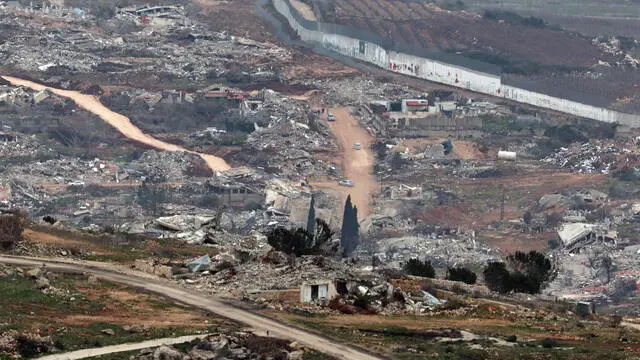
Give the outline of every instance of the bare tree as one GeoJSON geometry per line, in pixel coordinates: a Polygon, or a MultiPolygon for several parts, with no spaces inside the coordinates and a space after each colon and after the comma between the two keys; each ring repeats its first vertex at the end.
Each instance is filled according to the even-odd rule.
{"type": "Polygon", "coordinates": [[[596,278],[597,276],[598,270],[598,266],[600,259],[602,255],[602,251],[600,248],[596,247],[592,247],[586,250],[587,261],[592,278],[596,278]]]}
{"type": "Polygon", "coordinates": [[[599,273],[606,279],[603,283],[607,284],[611,281],[614,268],[613,260],[611,258],[608,254],[605,254],[600,257],[599,266],[599,273]]]}

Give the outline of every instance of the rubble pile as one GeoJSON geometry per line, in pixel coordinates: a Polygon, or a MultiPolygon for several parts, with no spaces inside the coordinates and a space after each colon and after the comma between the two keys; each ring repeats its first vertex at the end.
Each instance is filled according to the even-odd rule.
{"type": "Polygon", "coordinates": [[[302,359],[308,350],[296,343],[269,337],[261,337],[251,333],[237,332],[211,335],[205,338],[196,340],[190,343],[191,347],[186,354],[170,346],[162,346],[155,349],[146,349],[129,358],[135,360],[148,360],[165,359],[169,360],[222,359],[234,360],[249,359],[261,360],[274,359],[302,359]]]}
{"type": "Polygon", "coordinates": [[[128,165],[122,170],[133,175],[138,179],[148,181],[155,182],[159,180],[164,182],[181,181],[185,181],[185,171],[194,163],[201,161],[201,158],[197,155],[184,152],[172,152],[164,151],[150,150],[143,153],[141,157],[128,165]]]}
{"type": "Polygon", "coordinates": [[[85,183],[113,183],[117,181],[116,175],[119,169],[114,163],[96,158],[92,160],[84,160],[76,158],[66,157],[59,157],[61,158],[52,159],[41,162],[37,161],[26,164],[18,164],[8,167],[6,171],[0,176],[4,181],[11,181],[13,178],[21,183],[31,184],[71,184],[82,185],[85,183]]]}
{"type": "Polygon", "coordinates": [[[344,264],[335,262],[323,257],[309,256],[295,259],[276,251],[270,251],[265,247],[261,253],[256,250],[250,251],[241,249],[219,254],[213,257],[209,271],[202,276],[187,279],[186,283],[192,284],[199,288],[216,293],[224,293],[238,295],[243,295],[253,291],[270,290],[281,290],[299,287],[305,281],[318,280],[328,278],[351,278],[353,272],[357,270],[344,264]]]}
{"type": "Polygon", "coordinates": [[[310,80],[304,84],[320,88],[325,92],[324,101],[329,104],[350,105],[358,104],[356,105],[366,104],[373,100],[381,100],[401,96],[411,98],[418,97],[423,94],[408,87],[386,82],[382,82],[371,78],[363,77],[356,77],[358,78],[340,79],[336,80],[332,79],[310,80]]]}
{"type": "Polygon", "coordinates": [[[612,145],[606,145],[602,143],[593,143],[591,142],[579,145],[574,145],[568,148],[562,148],[557,152],[542,160],[543,162],[564,168],[568,168],[577,173],[600,173],[607,174],[617,166],[618,162],[618,156],[630,152],[630,150],[612,145]]]}
{"type": "Polygon", "coordinates": [[[232,76],[246,76],[252,80],[277,79],[278,75],[274,70],[277,64],[288,60],[290,56],[288,51],[273,44],[259,43],[246,39],[208,31],[205,27],[189,20],[183,15],[170,20],[166,18],[148,23],[140,18],[156,18],[152,15],[143,17],[131,16],[122,12],[114,18],[99,22],[99,26],[110,31],[97,32],[90,26],[95,20],[91,15],[72,16],[62,8],[60,11],[47,12],[35,10],[31,13],[33,20],[26,22],[10,14],[0,19],[0,26],[21,30],[8,33],[7,39],[0,44],[0,61],[5,65],[29,71],[51,71],[55,74],[75,72],[88,73],[96,71],[114,74],[128,74],[137,72],[166,73],[182,78],[201,80],[211,77],[224,77],[230,73],[233,63],[243,62],[251,63],[258,59],[271,59],[260,67],[247,67],[246,71],[232,76]],[[62,22],[64,26],[41,26],[50,21],[62,22]]]}
{"type": "Polygon", "coordinates": [[[392,266],[397,264],[398,262],[405,261],[411,258],[429,259],[435,267],[443,268],[459,266],[465,265],[471,262],[475,264],[484,265],[488,261],[501,257],[498,249],[494,249],[484,246],[475,240],[475,235],[472,233],[458,236],[450,236],[435,235],[428,237],[408,237],[385,239],[378,241],[377,246],[377,252],[380,258],[392,266]]]}
{"type": "Polygon", "coordinates": [[[29,136],[17,133],[8,132],[4,133],[0,132],[0,156],[7,157],[13,157],[36,156],[40,155],[45,156],[53,154],[53,150],[42,144],[38,138],[34,135],[29,136]]]}
{"type": "MultiPolygon", "coordinates": [[[[29,344],[31,350],[37,354],[42,354],[51,352],[56,350],[54,346],[54,342],[50,336],[42,336],[39,334],[31,332],[21,332],[14,330],[5,331],[0,333],[0,356],[8,356],[12,358],[20,358],[20,349],[29,344]]],[[[29,354],[32,356],[35,354],[29,354]]]]}
{"type": "Polygon", "coordinates": [[[258,127],[249,137],[247,143],[248,151],[255,151],[259,153],[268,154],[268,159],[260,164],[256,163],[255,165],[271,169],[288,177],[295,177],[317,175],[326,175],[331,173],[333,167],[330,163],[317,159],[313,156],[313,152],[326,152],[338,150],[338,146],[330,135],[329,129],[323,122],[319,121],[319,115],[310,109],[309,105],[304,105],[282,96],[272,91],[264,91],[263,110],[270,114],[269,126],[262,128],[258,127]]]}

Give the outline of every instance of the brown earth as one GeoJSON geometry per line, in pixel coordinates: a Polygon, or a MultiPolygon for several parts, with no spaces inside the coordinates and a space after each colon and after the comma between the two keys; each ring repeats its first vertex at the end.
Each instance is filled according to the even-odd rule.
{"type": "Polygon", "coordinates": [[[375,159],[370,147],[374,140],[372,136],[361,126],[356,118],[352,116],[348,107],[341,107],[328,110],[335,115],[336,121],[332,122],[328,122],[330,128],[338,140],[343,152],[342,159],[337,159],[341,164],[344,176],[354,182],[354,187],[343,187],[333,183],[314,183],[314,186],[331,189],[339,193],[341,198],[341,205],[346,199],[347,195],[351,195],[352,202],[358,209],[359,219],[363,219],[370,213],[370,203],[371,197],[378,187],[375,178],[372,174],[372,169],[375,159]],[[354,150],[354,143],[361,143],[361,150],[354,150]]]}
{"type": "Polygon", "coordinates": [[[485,20],[476,14],[462,11],[455,12],[443,11],[427,3],[399,0],[334,0],[335,11],[325,15],[325,20],[368,30],[385,37],[390,37],[396,40],[430,49],[469,49],[489,52],[514,58],[527,59],[543,64],[581,65],[586,66],[597,64],[599,59],[607,58],[592,42],[590,38],[573,33],[545,28],[536,28],[485,20]]]}
{"type": "Polygon", "coordinates": [[[30,81],[8,76],[2,76],[2,78],[10,82],[15,86],[23,86],[38,91],[46,89],[60,96],[72,99],[77,105],[90,112],[96,115],[115,128],[126,137],[137,142],[159,149],[173,152],[180,151],[188,152],[200,155],[210,168],[215,171],[223,171],[231,168],[224,159],[208,154],[193,152],[176,145],[161,141],[149,135],[144,133],[138,128],[125,116],[112,111],[102,104],[96,97],[75,91],[65,90],[53,88],[30,81]]]}

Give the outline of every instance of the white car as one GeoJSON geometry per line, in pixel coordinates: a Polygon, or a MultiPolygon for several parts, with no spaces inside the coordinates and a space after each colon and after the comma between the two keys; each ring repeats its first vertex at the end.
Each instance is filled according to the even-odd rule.
{"type": "Polygon", "coordinates": [[[360,150],[361,148],[361,144],[359,143],[355,143],[353,148],[356,150],[360,150]]]}
{"type": "Polygon", "coordinates": [[[344,186],[350,187],[354,186],[354,185],[353,181],[347,179],[339,181],[339,185],[344,186]]]}
{"type": "Polygon", "coordinates": [[[335,121],[336,119],[334,114],[330,113],[329,113],[327,117],[327,121],[335,121]]]}

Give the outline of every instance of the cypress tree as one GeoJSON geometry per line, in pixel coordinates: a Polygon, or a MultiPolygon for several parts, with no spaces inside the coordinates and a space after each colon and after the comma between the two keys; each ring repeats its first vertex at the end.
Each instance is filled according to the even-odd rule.
{"type": "Polygon", "coordinates": [[[351,220],[353,212],[353,208],[350,195],[349,194],[345,203],[343,218],[341,233],[341,246],[348,254],[350,247],[350,242],[353,233],[353,229],[351,220]]]}
{"type": "MultiPolygon", "coordinates": [[[[309,208],[307,221],[306,230],[307,232],[313,236],[315,235],[316,221],[315,209],[314,204],[315,204],[314,195],[312,195],[309,208]]],[[[312,242],[315,242],[315,239],[313,239],[312,242]]]]}

